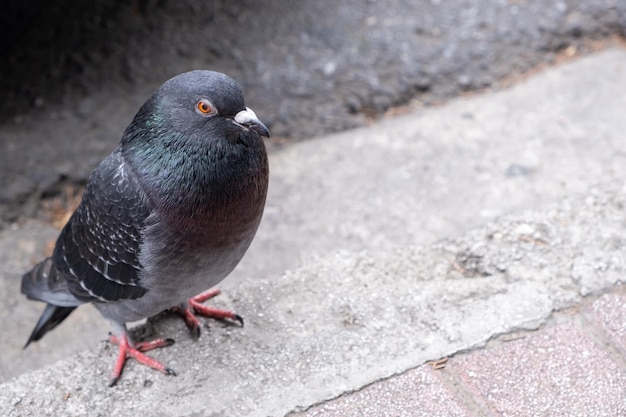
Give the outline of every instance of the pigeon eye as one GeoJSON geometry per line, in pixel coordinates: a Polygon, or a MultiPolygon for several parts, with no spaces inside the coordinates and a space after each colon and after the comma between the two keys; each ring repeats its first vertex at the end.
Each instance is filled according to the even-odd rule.
{"type": "Polygon", "coordinates": [[[214,106],[206,99],[202,99],[197,103],[196,108],[199,113],[203,115],[211,115],[216,113],[217,112],[214,106]]]}

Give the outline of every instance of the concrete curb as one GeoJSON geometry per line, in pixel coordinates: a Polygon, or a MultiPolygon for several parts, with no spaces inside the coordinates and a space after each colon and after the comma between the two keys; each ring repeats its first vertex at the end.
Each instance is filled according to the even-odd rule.
{"type": "Polygon", "coordinates": [[[227,303],[248,318],[246,328],[214,326],[196,343],[190,341],[181,323],[173,317],[155,321],[153,335],[173,335],[180,342],[153,355],[181,372],[177,378],[166,377],[131,363],[118,387],[106,388],[107,376],[116,351],[104,342],[97,351],[87,351],[40,370],[31,372],[0,386],[0,411],[7,416],[46,415],[135,415],[139,411],[153,415],[263,415],[278,416],[319,402],[440,357],[480,346],[495,335],[521,329],[534,329],[555,310],[576,304],[584,295],[602,292],[623,281],[626,271],[625,248],[618,232],[623,228],[623,209],[626,205],[626,182],[616,181],[592,189],[586,196],[568,199],[546,211],[532,211],[482,227],[458,239],[446,240],[426,248],[408,248],[376,254],[343,252],[317,259],[276,279],[246,282],[229,292],[227,303]]]}

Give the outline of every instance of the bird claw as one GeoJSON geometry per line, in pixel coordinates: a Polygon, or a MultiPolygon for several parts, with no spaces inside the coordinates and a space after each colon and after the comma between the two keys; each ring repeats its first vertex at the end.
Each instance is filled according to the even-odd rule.
{"type": "Polygon", "coordinates": [[[131,357],[135,359],[140,363],[152,368],[167,375],[177,376],[175,371],[143,353],[156,348],[170,346],[175,343],[173,339],[158,339],[147,342],[138,342],[135,346],[131,346],[127,334],[122,334],[121,338],[110,334],[110,342],[118,345],[119,349],[118,357],[109,383],[109,387],[113,386],[118,382],[127,359],[131,357]]]}
{"type": "Polygon", "coordinates": [[[235,315],[233,318],[234,320],[238,321],[241,327],[244,327],[244,321],[242,317],[240,315],[236,314],[235,315]]]}
{"type": "Polygon", "coordinates": [[[224,310],[208,307],[202,304],[205,301],[216,296],[220,293],[220,289],[213,289],[204,292],[196,296],[189,299],[186,307],[175,307],[171,309],[181,315],[185,321],[194,339],[199,339],[201,332],[201,325],[197,315],[220,320],[228,319],[236,321],[243,327],[245,322],[241,316],[231,311],[224,310]]]}

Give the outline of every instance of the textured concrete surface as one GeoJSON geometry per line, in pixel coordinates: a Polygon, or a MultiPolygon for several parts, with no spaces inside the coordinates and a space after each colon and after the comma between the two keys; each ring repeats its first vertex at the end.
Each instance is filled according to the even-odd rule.
{"type": "MultiPolygon", "coordinates": [[[[483,346],[506,357],[508,348],[487,344],[494,336],[539,328],[558,310],[586,303],[584,298],[614,290],[626,277],[623,231],[626,200],[623,101],[620,86],[626,85],[625,51],[616,49],[550,70],[508,91],[460,100],[443,107],[384,121],[370,127],[299,145],[272,155],[273,180],[267,215],[254,249],[216,304],[235,309],[247,319],[245,329],[212,322],[198,342],[192,342],[179,318],[166,317],[151,324],[143,336],[173,336],[178,344],[153,354],[179,372],[178,378],[166,377],[131,362],[116,389],[105,387],[117,351],[106,342],[0,385],[0,415],[136,415],[139,411],[153,415],[278,416],[301,410],[437,359],[483,346]]],[[[77,344],[77,333],[91,344],[106,337],[101,330],[65,324],[58,329],[61,346],[40,345],[23,353],[18,348],[42,306],[22,300],[16,293],[19,274],[55,233],[34,223],[3,230],[2,292],[12,309],[0,311],[0,325],[15,345],[3,349],[3,370],[10,371],[17,355],[34,355],[41,364],[45,353],[77,344]],[[33,319],[16,320],[23,313],[33,319]]],[[[601,330],[622,316],[609,307],[619,302],[581,309],[584,320],[600,322],[591,336],[574,325],[556,326],[550,342],[571,336],[590,353],[598,354],[596,366],[608,366],[617,379],[597,378],[597,387],[582,380],[581,388],[600,387],[618,396],[625,361],[617,345],[619,325],[601,330]]],[[[510,406],[509,396],[489,397],[489,379],[471,389],[458,373],[440,389],[423,387],[424,395],[457,397],[455,412],[490,413],[510,406]]],[[[565,338],[558,352],[571,356],[571,375],[561,370],[564,379],[580,376],[580,353],[569,348],[565,338]]],[[[517,348],[540,346],[541,339],[529,339],[517,348]]],[[[530,368],[527,381],[539,383],[536,368],[530,368]]],[[[584,398],[580,398],[575,407],[585,407],[584,398]]]]}
{"type": "MultiPolygon", "coordinates": [[[[155,321],[149,336],[166,336],[177,338],[178,343],[153,355],[178,371],[179,377],[166,377],[131,362],[118,386],[111,390],[105,386],[117,350],[106,343],[0,385],[0,412],[4,415],[135,415],[139,410],[155,415],[285,415],[438,358],[481,346],[496,335],[535,329],[547,321],[555,309],[575,306],[585,294],[602,293],[625,281],[624,242],[620,238],[626,202],[626,182],[615,180],[545,209],[506,217],[456,239],[448,239],[434,245],[379,252],[344,252],[316,259],[277,278],[244,281],[230,291],[220,304],[237,309],[248,320],[245,329],[214,324],[198,342],[192,342],[179,318],[173,317],[155,321]]],[[[555,360],[549,369],[562,372],[556,385],[573,397],[590,389],[605,401],[603,406],[617,406],[622,391],[625,362],[616,359],[575,328],[565,326],[537,339],[492,350],[503,356],[500,364],[489,362],[493,355],[471,356],[470,364],[509,373],[524,371],[523,387],[544,383],[541,360],[555,360]],[[560,348],[554,358],[537,356],[542,341],[552,342],[560,348]],[[589,366],[598,370],[578,381],[589,366]],[[509,359],[526,352],[527,361],[509,359]],[[599,378],[606,368],[608,377],[599,378]]],[[[499,410],[524,405],[510,402],[518,387],[507,385],[506,396],[489,397],[491,376],[484,376],[483,385],[476,385],[474,395],[483,397],[490,408],[499,410]]],[[[540,412],[550,397],[544,395],[531,404],[540,412]]],[[[585,409],[587,401],[569,402],[573,410],[585,409]]]]}
{"type": "Polygon", "coordinates": [[[626,175],[626,121],[622,109],[626,108],[626,95],[614,93],[626,89],[626,49],[614,49],[548,70],[506,91],[457,100],[447,105],[384,120],[367,128],[353,130],[294,146],[272,155],[270,194],[265,218],[245,265],[249,276],[275,274],[298,266],[305,257],[339,250],[384,249],[432,242],[447,236],[455,236],[506,213],[544,206],[565,196],[584,192],[593,184],[626,175]]]}

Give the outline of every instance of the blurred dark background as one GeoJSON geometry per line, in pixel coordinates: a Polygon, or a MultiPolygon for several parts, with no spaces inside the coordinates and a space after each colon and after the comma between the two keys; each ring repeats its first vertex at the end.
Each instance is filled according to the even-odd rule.
{"type": "Polygon", "coordinates": [[[620,41],[626,33],[626,2],[622,0],[380,0],[313,1],[267,0],[156,0],[30,1],[4,0],[0,8],[0,219],[13,220],[43,197],[58,193],[63,184],[82,184],[94,165],[118,143],[121,133],[141,103],[167,78],[190,69],[205,68],[226,72],[242,84],[249,104],[273,132],[272,147],[358,126],[383,115],[440,103],[462,93],[505,86],[537,67],[588,53],[620,41]]]}
{"type": "Polygon", "coordinates": [[[585,41],[625,34],[624,2],[600,0],[557,1],[527,0],[458,0],[318,1],[310,2],[279,0],[262,1],[192,0],[96,0],[87,2],[67,0],[31,1],[4,0],[0,16],[1,39],[0,84],[2,122],[47,105],[69,104],[77,98],[108,90],[112,84],[123,89],[149,84],[156,85],[172,75],[195,67],[213,68],[228,72],[242,82],[258,108],[262,108],[276,135],[299,139],[362,124],[361,115],[372,116],[422,96],[427,104],[467,91],[491,86],[503,77],[524,72],[541,63],[549,62],[568,47],[581,54],[590,46],[585,41]]]}

